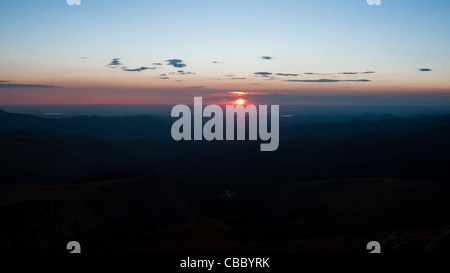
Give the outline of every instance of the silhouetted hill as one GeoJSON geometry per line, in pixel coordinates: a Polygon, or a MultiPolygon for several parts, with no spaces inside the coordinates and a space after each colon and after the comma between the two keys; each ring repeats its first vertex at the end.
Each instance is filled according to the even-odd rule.
{"type": "MultiPolygon", "coordinates": [[[[289,183],[270,193],[259,196],[259,203],[255,205],[255,210],[232,214],[225,218],[192,222],[166,229],[137,244],[116,245],[94,250],[101,252],[141,252],[164,253],[168,252],[209,253],[327,253],[365,253],[367,242],[375,240],[380,241],[384,253],[407,252],[444,252],[449,250],[450,244],[449,236],[450,232],[450,184],[441,181],[392,179],[386,178],[360,179],[347,179],[297,182],[289,183]],[[258,216],[253,215],[256,208],[260,211],[258,216]]],[[[239,200],[228,199],[229,205],[239,200]]]]}
{"type": "MultiPolygon", "coordinates": [[[[44,118],[21,114],[14,114],[0,111],[0,130],[21,130],[25,129],[44,130],[58,133],[87,135],[91,137],[118,141],[142,139],[148,139],[156,141],[172,141],[170,130],[173,120],[144,115],[119,117],[81,116],[69,118],[53,119],[44,118]]],[[[429,128],[450,125],[450,115],[410,118],[393,118],[389,115],[374,117],[368,114],[368,117],[361,115],[361,119],[348,122],[319,123],[315,124],[296,124],[301,122],[302,118],[282,119],[282,128],[280,134],[281,139],[287,140],[298,138],[308,138],[322,140],[340,139],[363,133],[404,132],[422,130],[429,128]],[[387,119],[378,120],[383,117],[387,119]]]]}
{"type": "Polygon", "coordinates": [[[26,129],[43,130],[58,133],[87,135],[91,137],[109,140],[129,140],[143,138],[154,140],[167,140],[170,136],[170,121],[159,118],[143,115],[138,116],[116,117],[83,116],[61,119],[50,119],[21,114],[13,114],[2,111],[0,114],[0,130],[21,130],[26,129]]]}
{"type": "Polygon", "coordinates": [[[295,182],[287,184],[266,197],[267,202],[264,207],[269,215],[276,218],[307,219],[321,226],[326,226],[330,233],[351,233],[360,231],[371,232],[377,232],[389,229],[416,226],[427,226],[448,224],[450,220],[450,185],[447,181],[407,180],[382,178],[362,179],[356,178],[352,179],[345,179],[314,181],[295,182]],[[430,214],[430,210],[437,213],[430,214]]]}
{"type": "Polygon", "coordinates": [[[299,125],[281,133],[282,140],[276,152],[259,152],[259,142],[245,141],[169,141],[170,120],[156,119],[146,116],[119,118],[81,117],[55,120],[0,112],[0,207],[0,216],[6,223],[0,229],[0,248],[4,245],[18,251],[59,251],[62,243],[76,238],[101,251],[115,243],[119,250],[132,248],[147,251],[170,251],[186,248],[202,251],[265,250],[283,249],[301,253],[317,244],[317,250],[332,250],[343,245],[338,241],[345,237],[351,242],[350,252],[360,248],[368,238],[378,238],[394,249],[436,249],[436,245],[425,238],[445,247],[450,216],[450,171],[450,116],[443,116],[320,124],[299,125]],[[201,222],[175,226],[190,220],[190,215],[202,218],[201,222]],[[177,236],[192,236],[198,239],[184,240],[177,236]],[[402,243],[415,237],[417,244],[402,243]],[[174,189],[168,179],[183,187],[174,189]],[[196,202],[196,211],[185,196],[196,202]],[[170,226],[174,227],[157,233],[152,232],[170,226]],[[201,232],[214,232],[210,237],[201,232]],[[191,230],[197,226],[199,234],[191,230]]]}
{"type": "Polygon", "coordinates": [[[328,141],[324,141],[297,139],[286,143],[284,148],[280,146],[280,153],[267,162],[273,166],[278,166],[286,171],[295,169],[294,165],[298,164],[302,166],[297,173],[311,178],[320,179],[336,177],[349,177],[368,176],[372,177],[383,176],[410,178],[450,178],[445,168],[450,162],[448,155],[450,151],[450,126],[446,126],[417,131],[403,132],[375,133],[365,133],[347,138],[328,141]]]}
{"type": "Polygon", "coordinates": [[[441,116],[411,118],[391,118],[377,121],[355,120],[350,122],[336,123],[308,124],[303,124],[287,128],[281,132],[281,138],[287,139],[300,138],[308,138],[322,140],[328,140],[344,138],[363,133],[375,133],[398,132],[418,131],[434,127],[445,126],[450,125],[450,115],[443,115],[441,116]]]}
{"type": "Polygon", "coordinates": [[[122,242],[132,242],[137,239],[141,240],[152,231],[195,220],[198,214],[194,204],[184,196],[177,186],[163,177],[159,176],[149,176],[124,180],[108,181],[85,184],[45,186],[20,185],[5,187],[0,187],[0,215],[2,222],[0,229],[0,252],[28,252],[32,253],[53,252],[66,252],[66,244],[75,239],[83,243],[84,247],[89,248],[94,246],[122,242]]]}
{"type": "Polygon", "coordinates": [[[190,183],[209,184],[213,176],[215,183],[207,187],[224,190],[224,184],[233,184],[256,185],[258,181],[274,183],[278,181],[356,177],[373,177],[384,176],[404,178],[450,178],[447,167],[450,163],[450,126],[409,132],[365,133],[342,139],[324,141],[311,139],[295,139],[282,142],[279,149],[272,153],[260,153],[257,142],[156,142],[146,139],[138,139],[130,141],[109,141],[78,135],[55,134],[50,132],[31,130],[17,130],[0,132],[0,145],[3,151],[0,155],[2,183],[19,183],[23,181],[30,183],[47,183],[61,179],[66,183],[112,171],[126,172],[132,175],[144,175],[159,170],[190,183]]]}
{"type": "Polygon", "coordinates": [[[69,183],[77,181],[85,177],[94,175],[95,180],[105,172],[110,172],[115,169],[120,172],[121,167],[146,165],[149,173],[154,172],[154,168],[148,166],[158,161],[159,146],[152,141],[146,140],[145,152],[136,147],[131,148],[124,142],[122,143],[96,139],[83,135],[58,134],[46,131],[29,130],[0,131],[0,184],[31,183],[69,183]]]}

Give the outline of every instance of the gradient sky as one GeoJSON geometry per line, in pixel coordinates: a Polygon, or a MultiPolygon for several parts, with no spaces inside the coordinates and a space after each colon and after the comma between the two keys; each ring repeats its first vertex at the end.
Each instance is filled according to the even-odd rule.
{"type": "Polygon", "coordinates": [[[165,104],[192,103],[194,96],[203,96],[206,101],[225,102],[236,99],[239,95],[231,91],[245,92],[241,96],[253,103],[327,105],[411,105],[450,106],[450,0],[382,0],[382,6],[369,6],[365,0],[255,1],[249,0],[205,1],[81,0],[81,6],[68,6],[65,0],[6,0],[0,2],[0,104],[165,104]]]}

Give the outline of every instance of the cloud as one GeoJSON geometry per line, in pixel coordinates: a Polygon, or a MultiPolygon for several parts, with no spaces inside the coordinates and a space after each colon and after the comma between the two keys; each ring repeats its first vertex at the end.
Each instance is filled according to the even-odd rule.
{"type": "Polygon", "coordinates": [[[426,93],[426,90],[422,93],[413,93],[409,94],[399,93],[391,93],[381,94],[375,90],[372,92],[357,94],[356,93],[349,96],[347,94],[339,92],[336,93],[330,90],[325,97],[323,94],[305,93],[295,91],[287,92],[268,92],[262,95],[246,95],[246,100],[247,99],[255,104],[264,104],[275,105],[279,104],[304,105],[339,105],[344,106],[353,105],[363,105],[367,107],[377,105],[386,105],[394,109],[400,105],[416,106],[418,101],[426,101],[428,106],[429,101],[437,104],[435,105],[448,105],[446,104],[450,99],[450,94],[436,93],[426,93]]]}
{"type": "Polygon", "coordinates": [[[216,61],[212,61],[213,64],[221,64],[221,62],[216,61]]]}
{"type": "Polygon", "coordinates": [[[351,75],[364,74],[373,74],[376,72],[372,71],[367,71],[365,72],[341,72],[337,74],[351,75]]]}
{"type": "Polygon", "coordinates": [[[80,59],[85,59],[83,60],[87,59],[90,59],[90,57],[80,57],[80,59]]]}
{"type": "Polygon", "coordinates": [[[233,80],[244,80],[247,78],[243,77],[239,78],[234,77],[236,78],[230,78],[233,80]]]}
{"type": "MultiPolygon", "coordinates": [[[[12,84],[6,83],[8,84],[2,83],[0,83],[0,88],[63,88],[59,86],[50,85],[32,84],[12,84]]],[[[3,82],[9,82],[7,81],[0,81],[3,82]]]]}
{"type": "Polygon", "coordinates": [[[196,74],[192,72],[188,72],[181,70],[176,71],[179,73],[177,74],[184,75],[194,75],[196,74]]]}
{"type": "Polygon", "coordinates": [[[285,81],[292,82],[298,82],[315,83],[323,83],[340,82],[369,82],[371,81],[366,79],[352,80],[347,80],[329,79],[320,79],[316,80],[287,80],[285,81]]]}
{"type": "Polygon", "coordinates": [[[113,58],[112,60],[107,66],[115,68],[120,67],[122,67],[123,66],[121,62],[120,63],[120,58],[113,58]]]}
{"type": "Polygon", "coordinates": [[[431,72],[432,70],[433,69],[425,68],[422,68],[418,69],[418,71],[423,72],[431,72]]]}
{"type": "Polygon", "coordinates": [[[164,64],[160,63],[153,63],[152,65],[158,66],[162,66],[164,64]]]}
{"type": "Polygon", "coordinates": [[[269,76],[274,74],[267,72],[255,72],[254,74],[258,76],[265,77],[269,77],[269,76]]]}
{"type": "Polygon", "coordinates": [[[131,69],[124,65],[120,62],[120,58],[113,58],[112,60],[107,66],[114,69],[118,68],[122,70],[122,71],[133,72],[140,72],[146,70],[153,70],[157,68],[155,67],[145,67],[143,66],[138,68],[132,69],[131,69]]]}
{"type": "Polygon", "coordinates": [[[240,96],[248,94],[248,92],[236,91],[230,91],[232,92],[227,92],[227,94],[235,95],[239,95],[240,96]]]}
{"type": "Polygon", "coordinates": [[[224,75],[227,77],[235,77],[235,75],[224,75]]]}
{"type": "Polygon", "coordinates": [[[192,86],[188,88],[196,89],[200,88],[204,88],[206,86],[192,86]]]}
{"type": "Polygon", "coordinates": [[[142,67],[134,69],[129,69],[125,67],[122,68],[123,71],[136,72],[140,72],[146,70],[153,70],[157,68],[155,67],[142,67]]]}
{"type": "Polygon", "coordinates": [[[167,79],[171,79],[169,77],[163,76],[164,77],[160,77],[160,79],[166,80],[167,79]]]}
{"type": "Polygon", "coordinates": [[[291,76],[295,77],[299,75],[297,74],[290,74],[282,73],[278,73],[274,75],[281,76],[291,76]]]}
{"type": "Polygon", "coordinates": [[[308,75],[329,75],[331,74],[325,73],[319,73],[307,72],[303,74],[308,75]]]}
{"type": "Polygon", "coordinates": [[[272,60],[273,58],[274,57],[267,56],[264,56],[260,57],[261,59],[266,60],[272,60]]]}
{"type": "Polygon", "coordinates": [[[167,64],[167,65],[171,65],[177,68],[179,68],[186,67],[187,65],[183,63],[183,61],[179,59],[168,59],[170,60],[166,60],[167,64]]]}
{"type": "Polygon", "coordinates": [[[308,75],[320,75],[325,76],[338,74],[345,75],[350,75],[367,74],[373,74],[376,72],[372,71],[367,71],[363,72],[349,72],[331,73],[319,73],[307,72],[303,74],[308,75]]]}
{"type": "Polygon", "coordinates": [[[1,84],[2,83],[10,82],[11,81],[0,80],[1,84]]]}

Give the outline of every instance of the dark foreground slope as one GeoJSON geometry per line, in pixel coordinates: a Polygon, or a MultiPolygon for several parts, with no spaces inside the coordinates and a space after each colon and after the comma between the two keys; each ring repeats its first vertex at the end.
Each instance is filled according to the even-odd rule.
{"type": "Polygon", "coordinates": [[[133,179],[73,185],[43,186],[16,185],[1,188],[0,216],[3,220],[0,232],[2,252],[65,252],[65,245],[73,239],[82,243],[84,252],[102,252],[205,253],[278,253],[339,252],[344,253],[365,252],[365,245],[372,240],[382,242],[384,252],[443,252],[450,250],[450,185],[444,182],[391,179],[352,179],[296,182],[287,184],[272,193],[229,197],[218,196],[210,205],[222,207],[226,212],[224,216],[212,218],[197,210],[197,206],[191,201],[172,183],[160,177],[143,177],[133,179]],[[249,203],[247,198],[259,201],[249,203]]]}
{"type": "MultiPolygon", "coordinates": [[[[241,211],[232,215],[214,220],[197,221],[166,229],[154,235],[148,240],[137,244],[117,245],[91,250],[95,252],[116,252],[225,253],[365,253],[367,242],[374,240],[381,242],[384,253],[413,252],[419,253],[432,252],[445,252],[450,250],[450,186],[446,183],[427,181],[413,181],[393,179],[345,179],[343,180],[310,181],[291,183],[270,194],[259,197],[260,203],[251,211],[241,211]]],[[[230,205],[242,201],[238,198],[222,200],[230,205]]]]}
{"type": "Polygon", "coordinates": [[[116,242],[131,242],[144,239],[152,231],[194,220],[198,214],[194,205],[181,192],[174,184],[161,177],[141,177],[125,180],[109,181],[85,184],[45,186],[21,185],[1,187],[0,192],[0,217],[2,221],[0,228],[0,252],[66,252],[65,247],[68,241],[76,240],[81,241],[86,249],[116,242]]]}

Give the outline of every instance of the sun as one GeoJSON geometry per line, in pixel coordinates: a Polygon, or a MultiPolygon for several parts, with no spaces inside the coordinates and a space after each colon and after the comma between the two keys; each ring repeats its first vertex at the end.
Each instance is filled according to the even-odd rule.
{"type": "Polygon", "coordinates": [[[239,105],[244,105],[246,102],[246,100],[242,99],[238,99],[234,101],[234,104],[239,105]]]}

